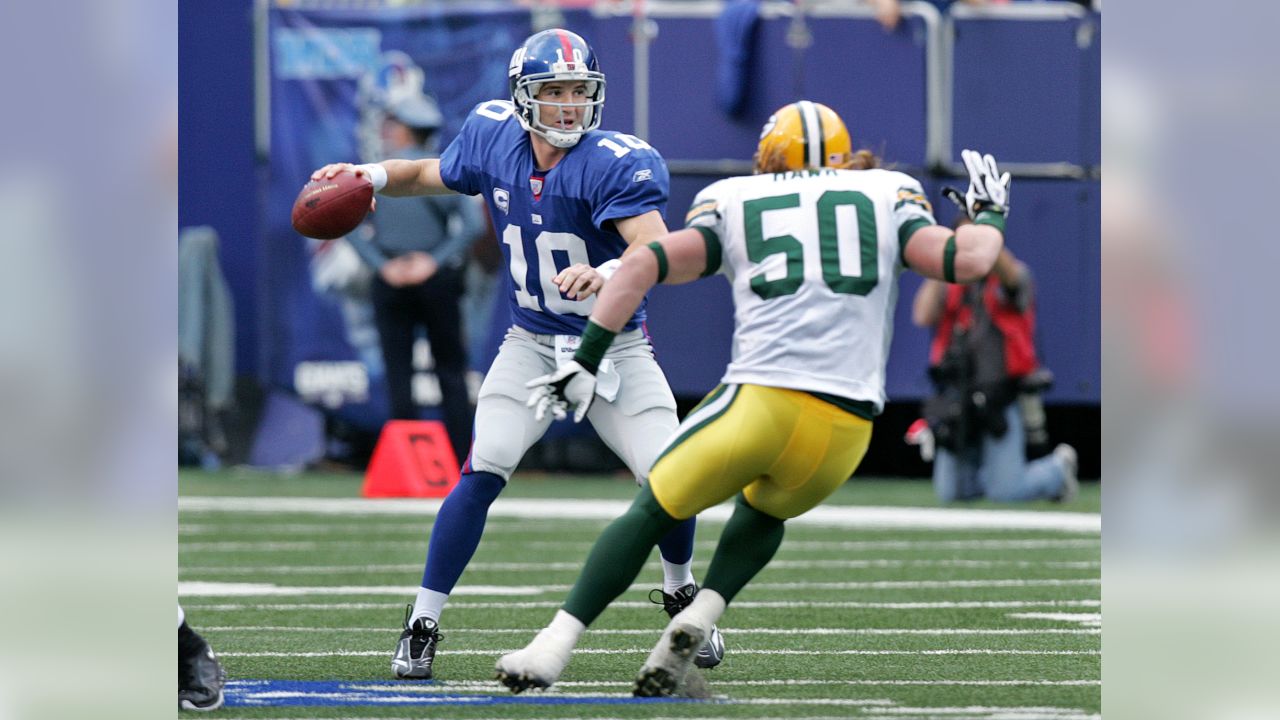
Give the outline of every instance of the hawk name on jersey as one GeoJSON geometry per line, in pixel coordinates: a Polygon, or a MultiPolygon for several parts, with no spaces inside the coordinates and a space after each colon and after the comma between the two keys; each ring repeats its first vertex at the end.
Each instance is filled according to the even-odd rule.
{"type": "MultiPolygon", "coordinates": [[[[710,246],[719,240],[719,267],[707,269],[725,274],[733,287],[736,325],[731,362],[721,381],[726,384],[748,383],[822,393],[869,403],[879,412],[885,403],[884,378],[897,294],[897,276],[903,270],[902,250],[913,232],[935,222],[919,182],[896,171],[820,169],[730,178],[714,183],[697,195],[686,218],[687,226],[701,228],[710,246]]],[[[711,251],[708,263],[716,263],[716,253],[711,251]]]]}
{"type": "MultiPolygon", "coordinates": [[[[664,213],[669,191],[669,175],[664,161],[653,147],[633,136],[610,131],[591,130],[548,172],[536,170],[529,133],[520,126],[510,101],[496,100],[478,104],[441,158],[441,176],[446,186],[460,193],[484,196],[509,269],[508,295],[514,324],[540,334],[582,334],[596,297],[574,300],[564,297],[552,280],[559,272],[577,262],[595,266],[620,256],[628,246],[611,222],[655,210],[664,213]]],[[[645,320],[644,303],[623,329],[632,330],[645,320]]]]}

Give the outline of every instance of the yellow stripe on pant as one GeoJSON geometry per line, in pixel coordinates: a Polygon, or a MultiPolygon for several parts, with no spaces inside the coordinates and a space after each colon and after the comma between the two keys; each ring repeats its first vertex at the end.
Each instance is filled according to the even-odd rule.
{"type": "Polygon", "coordinates": [[[719,386],[688,415],[650,472],[649,484],[657,501],[671,515],[682,520],[743,492],[752,507],[780,519],[794,518],[819,504],[853,474],[867,450],[871,435],[872,423],[802,391],[752,385],[719,386]]]}

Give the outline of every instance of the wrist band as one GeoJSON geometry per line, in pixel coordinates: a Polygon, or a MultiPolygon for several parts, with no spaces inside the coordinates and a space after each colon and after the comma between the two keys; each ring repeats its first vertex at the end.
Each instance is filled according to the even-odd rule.
{"type": "Polygon", "coordinates": [[[990,210],[985,210],[979,213],[974,220],[974,224],[991,226],[997,229],[1003,234],[1005,229],[1005,214],[990,210]]]}
{"type": "Polygon", "coordinates": [[[943,252],[943,273],[945,281],[949,283],[956,283],[955,270],[956,240],[954,233],[946,241],[943,252]]]}
{"type": "Polygon", "coordinates": [[[388,175],[386,169],[379,163],[357,165],[355,169],[362,170],[368,176],[373,186],[375,193],[381,190],[388,184],[388,175]]]}
{"type": "Polygon", "coordinates": [[[587,325],[581,337],[581,342],[574,356],[576,361],[594,375],[617,333],[608,330],[589,319],[587,325]]]}

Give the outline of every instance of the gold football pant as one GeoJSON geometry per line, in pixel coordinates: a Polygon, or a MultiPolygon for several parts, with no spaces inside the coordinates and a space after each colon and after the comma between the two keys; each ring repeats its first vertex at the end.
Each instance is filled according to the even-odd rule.
{"type": "Polygon", "coordinates": [[[743,492],[751,507],[779,519],[795,518],[819,504],[851,476],[866,453],[873,423],[802,391],[746,384],[717,386],[686,418],[650,472],[650,487],[661,507],[675,518],[685,519],[743,492]]]}

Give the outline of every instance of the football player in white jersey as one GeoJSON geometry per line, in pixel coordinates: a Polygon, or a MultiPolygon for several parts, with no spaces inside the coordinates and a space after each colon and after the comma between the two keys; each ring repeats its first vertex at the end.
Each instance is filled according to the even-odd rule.
{"type": "Polygon", "coordinates": [[[615,333],[654,284],[688,282],[720,272],[731,282],[736,308],[732,359],[719,386],[687,416],[650,471],[650,481],[628,511],[603,532],[562,609],[526,648],[504,656],[497,663],[498,678],[515,692],[556,682],[583,630],[635,579],[657,539],[682,520],[737,495],[736,508],[722,535],[700,592],[689,607],[674,617],[638,675],[634,691],[637,696],[671,695],[680,688],[694,656],[730,600],[772,559],[782,539],[784,521],[816,507],[854,473],[867,449],[873,420],[885,402],[884,377],[899,275],[906,267],[930,278],[965,283],[986,277],[1002,247],[1010,177],[999,174],[993,157],[963,152],[971,180],[965,203],[975,222],[954,232],[936,224],[919,182],[903,173],[880,169],[871,152],[852,153],[849,134],[838,114],[823,105],[804,100],[781,108],[764,127],[755,161],[756,175],[721,180],[700,192],[686,218],[687,226],[629,255],[598,297],[574,361],[543,378],[530,401],[540,413],[582,416],[593,403],[599,364],[615,333]]]}
{"type": "MultiPolygon", "coordinates": [[[[528,410],[529,381],[571,360],[598,291],[624,251],[667,233],[662,216],[668,197],[668,170],[658,151],[634,136],[599,129],[606,82],[592,47],[579,35],[560,28],[531,35],[513,54],[509,67],[510,99],[479,103],[440,159],[391,160],[369,165],[331,164],[314,172],[313,180],[350,169],[369,176],[378,192],[399,197],[452,191],[484,196],[510,272],[508,296],[513,322],[480,388],[472,443],[459,482],[442,505],[432,528],[421,586],[407,616],[390,665],[397,678],[432,678],[442,609],[481,540],[488,511],[528,448],[546,432],[552,417],[528,410]]],[[[601,398],[588,416],[598,434],[643,483],[657,454],[678,425],[673,395],[652,353],[641,303],[620,327],[618,338],[599,368],[601,398]]],[[[695,520],[691,516],[661,539],[664,574],[661,603],[672,616],[689,604],[698,590],[691,572],[695,520]]],[[[711,668],[723,658],[723,643],[716,630],[699,654],[698,665],[711,668]]]]}

